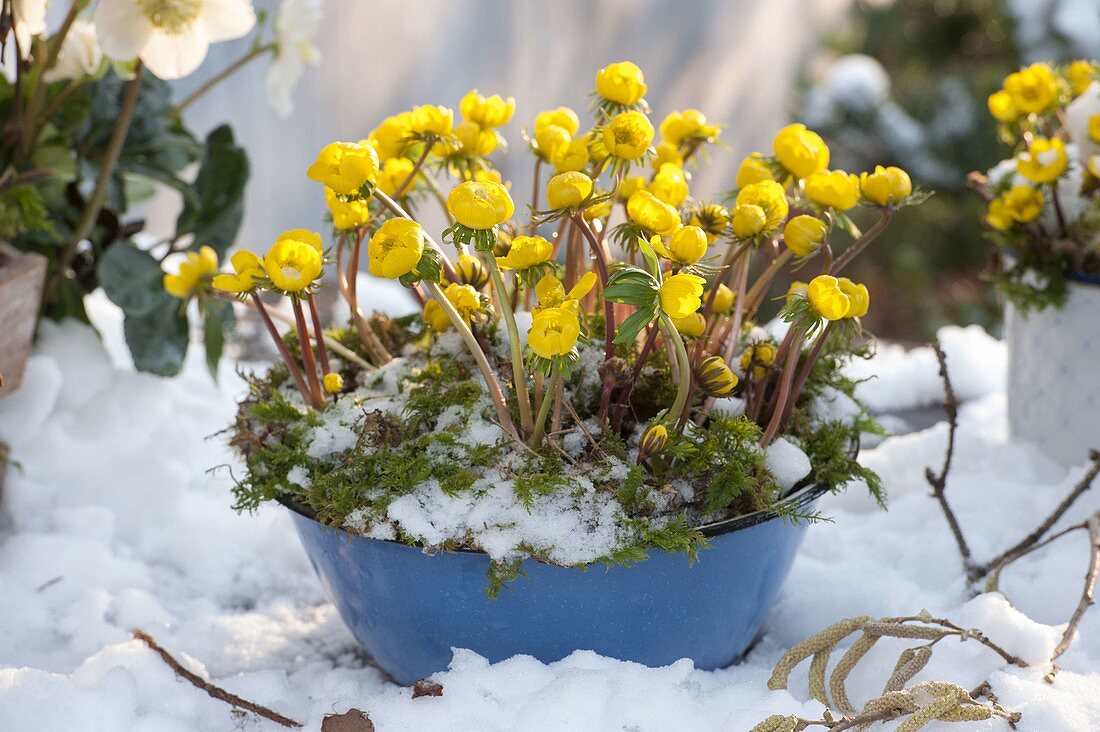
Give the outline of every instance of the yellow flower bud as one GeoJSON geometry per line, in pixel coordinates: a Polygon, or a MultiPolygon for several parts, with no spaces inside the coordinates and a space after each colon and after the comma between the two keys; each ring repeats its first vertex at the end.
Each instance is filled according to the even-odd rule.
{"type": "Polygon", "coordinates": [[[665,278],[659,289],[659,297],[661,308],[671,319],[684,318],[697,311],[701,305],[701,297],[706,280],[698,276],[682,272],[665,278]]]}
{"type": "Polygon", "coordinates": [[[567,152],[572,140],[570,133],[565,128],[550,124],[536,130],[534,141],[537,152],[544,160],[550,161],[555,157],[567,152]]]}
{"type": "MultiPolygon", "coordinates": [[[[467,325],[473,321],[482,308],[481,298],[476,289],[468,284],[449,283],[442,293],[467,325]]],[[[439,303],[433,299],[425,303],[423,318],[430,327],[437,332],[444,332],[452,326],[450,320],[439,303]]]]}
{"type": "Polygon", "coordinates": [[[638,447],[639,449],[638,460],[642,461],[659,454],[665,449],[668,439],[668,430],[664,425],[657,423],[648,426],[640,438],[638,447]]]}
{"type": "Polygon", "coordinates": [[[659,170],[664,164],[671,164],[682,168],[684,163],[683,158],[677,146],[667,141],[663,141],[655,146],[655,154],[651,161],[651,165],[654,170],[659,170]]]}
{"type": "Polygon", "coordinates": [[[730,223],[730,213],[723,205],[712,203],[700,203],[691,213],[690,224],[701,228],[706,234],[709,243],[713,244],[717,237],[725,232],[730,223]]]}
{"type": "Polygon", "coordinates": [[[472,89],[461,99],[459,107],[460,113],[464,119],[483,128],[495,128],[507,124],[512,118],[515,108],[515,100],[511,97],[505,99],[498,95],[487,97],[482,96],[477,89],[472,89]]]}
{"type": "Polygon", "coordinates": [[[434,105],[420,105],[411,110],[409,121],[409,127],[412,134],[424,137],[445,137],[451,134],[453,129],[453,112],[450,108],[434,105]]]}
{"type": "Polygon", "coordinates": [[[436,300],[432,299],[425,303],[422,316],[425,323],[434,331],[438,333],[446,332],[453,325],[441,306],[436,300]]]}
{"type": "Polygon", "coordinates": [[[583,171],[587,166],[590,160],[588,135],[571,140],[567,145],[560,145],[554,150],[554,154],[550,156],[550,161],[557,172],[583,171]]]}
{"type": "Polygon", "coordinates": [[[706,329],[706,321],[702,313],[696,312],[685,317],[673,319],[672,320],[674,326],[680,334],[688,338],[697,338],[703,335],[706,329]]]}
{"type": "Polygon", "coordinates": [[[372,146],[364,143],[335,142],[327,145],[321,150],[315,162],[309,167],[307,174],[310,179],[323,184],[339,195],[348,196],[358,194],[365,185],[373,185],[377,176],[379,165],[377,153],[372,146]]]}
{"type": "Polygon", "coordinates": [[[885,167],[877,165],[873,173],[863,172],[860,177],[860,186],[863,196],[880,206],[897,205],[912,193],[912,184],[909,176],[903,169],[893,166],[885,167]]]}
{"type": "Polygon", "coordinates": [[[1047,64],[1036,63],[1008,76],[1004,82],[1004,90],[1010,94],[1016,107],[1024,113],[1028,114],[1044,112],[1056,104],[1059,96],[1059,84],[1053,71],[1047,64]]]}
{"type": "Polygon", "coordinates": [[[1010,123],[1014,121],[1020,116],[1020,112],[1016,107],[1012,95],[1002,89],[988,96],[987,104],[988,110],[995,119],[1001,122],[1010,123]]]}
{"type": "Polygon", "coordinates": [[[838,278],[830,275],[819,275],[810,281],[807,290],[807,298],[814,311],[821,317],[829,321],[833,321],[845,318],[851,306],[850,298],[841,288],[838,278]]]}
{"type": "Polygon", "coordinates": [[[420,224],[406,218],[393,218],[384,222],[371,238],[368,247],[368,269],[372,275],[389,279],[396,279],[413,271],[419,263],[424,251],[425,233],[420,224]]]}
{"type": "Polygon", "coordinates": [[[458,267],[464,283],[472,286],[479,291],[487,284],[490,276],[481,260],[475,256],[465,253],[461,253],[458,259],[458,267]]]}
{"type": "Polygon", "coordinates": [[[500,269],[524,270],[541,265],[549,261],[553,254],[553,245],[543,237],[537,236],[517,236],[512,240],[510,248],[506,256],[497,259],[500,269]]]}
{"type": "Polygon", "coordinates": [[[849,319],[865,316],[869,308],[869,293],[867,287],[862,284],[856,283],[846,277],[842,277],[837,280],[840,290],[849,298],[849,307],[844,317],[849,319]]]}
{"type": "Polygon", "coordinates": [[[1045,200],[1043,194],[1034,187],[1023,185],[1018,185],[1013,187],[1001,196],[1000,200],[1004,205],[1004,211],[1015,222],[1025,223],[1035,220],[1042,212],[1045,200]]]}
{"type": "MultiPolygon", "coordinates": [[[[377,189],[386,195],[392,197],[397,195],[398,190],[405,182],[414,169],[414,163],[407,158],[400,157],[387,159],[383,164],[376,181],[377,189]]],[[[411,181],[402,195],[406,195],[413,190],[415,181],[411,181]]]]}
{"type": "Polygon", "coordinates": [[[1096,62],[1087,60],[1077,60],[1068,65],[1066,76],[1074,96],[1078,96],[1086,90],[1096,78],[1098,71],[1100,71],[1096,62]]]}
{"type": "Polygon", "coordinates": [[[410,125],[411,113],[404,112],[387,118],[369,133],[368,140],[369,144],[376,149],[378,155],[381,160],[386,160],[399,157],[405,153],[409,146],[409,138],[411,134],[410,125]]]}
{"type": "Polygon", "coordinates": [[[786,219],[789,212],[789,204],[783,186],[771,179],[750,184],[741,188],[736,198],[736,206],[752,205],[757,206],[763,210],[765,215],[764,231],[769,231],[776,228],[786,219]]]}
{"type": "Polygon", "coordinates": [[[476,156],[487,156],[496,150],[499,140],[497,133],[490,128],[484,128],[473,122],[465,121],[454,127],[454,134],[459,146],[459,150],[467,155],[476,156]]]}
{"type": "Polygon", "coordinates": [[[785,301],[789,303],[797,297],[806,297],[808,288],[808,283],[796,280],[791,282],[785,297],[785,301]]]}
{"type": "Polygon", "coordinates": [[[449,212],[458,223],[470,229],[481,230],[488,230],[508,220],[514,214],[514,204],[506,188],[499,183],[489,182],[466,181],[453,188],[448,196],[447,205],[449,212]]]}
{"type": "Polygon", "coordinates": [[[1068,160],[1063,141],[1057,138],[1036,137],[1032,141],[1029,148],[1017,156],[1017,169],[1020,174],[1032,182],[1040,184],[1051,183],[1057,179],[1067,170],[1068,160]]]}
{"type": "Polygon", "coordinates": [[[650,192],[660,200],[676,208],[680,207],[689,195],[689,188],[686,176],[682,168],[672,163],[666,163],[661,166],[648,187],[650,192]]]}
{"type": "Polygon", "coordinates": [[[826,223],[815,217],[808,215],[799,215],[789,220],[784,229],[784,242],[788,249],[798,257],[806,257],[818,250],[825,238],[827,231],[826,223]]]}
{"type": "Polygon", "coordinates": [[[766,341],[747,346],[741,355],[740,364],[742,372],[748,378],[758,381],[764,377],[768,369],[773,366],[777,355],[777,349],[774,343],[766,341]]]}
{"type": "Polygon", "coordinates": [[[321,254],[314,243],[297,238],[288,237],[284,233],[266,253],[264,259],[264,267],[275,288],[287,293],[298,293],[308,288],[322,273],[323,263],[321,254]]]}
{"type": "Polygon", "coordinates": [[[635,160],[641,158],[649,148],[653,140],[654,134],[654,129],[646,116],[640,112],[631,110],[615,115],[604,129],[603,134],[603,141],[610,154],[624,160],[635,160]]]}
{"type": "Polygon", "coordinates": [[[670,235],[681,227],[680,213],[675,208],[659,200],[647,190],[638,190],[631,195],[627,203],[627,212],[629,217],[634,223],[643,228],[661,235],[670,235]]]}
{"type": "Polygon", "coordinates": [[[541,112],[536,116],[534,126],[536,134],[547,126],[556,126],[564,129],[570,138],[578,132],[580,123],[577,114],[571,109],[567,107],[560,107],[558,108],[541,112]]]}
{"type": "Polygon", "coordinates": [[[343,389],[344,383],[343,377],[339,373],[331,372],[323,376],[322,382],[325,392],[331,395],[340,393],[343,389]]]}
{"type": "Polygon", "coordinates": [[[732,220],[732,227],[735,235],[741,239],[747,239],[762,233],[767,223],[767,212],[759,206],[752,204],[740,204],[735,207],[732,220]]]}
{"type": "Polygon", "coordinates": [[[695,369],[696,382],[702,392],[708,396],[717,397],[726,396],[735,388],[739,381],[737,377],[727,365],[721,356],[711,356],[702,360],[695,369]]]}
{"type": "Polygon", "coordinates": [[[358,199],[345,202],[340,200],[332,190],[325,187],[325,199],[326,205],[332,217],[334,227],[338,230],[345,231],[356,229],[369,223],[371,217],[367,203],[358,199]]]}
{"type": "Polygon", "coordinates": [[[786,126],[779,131],[773,141],[773,150],[781,165],[796,177],[805,178],[816,172],[825,170],[829,165],[830,151],[820,136],[799,123],[786,126]]]}
{"type": "Polygon", "coordinates": [[[1008,207],[1003,197],[999,197],[990,201],[986,212],[985,221],[987,225],[996,230],[1005,231],[1013,227],[1014,220],[1008,207]]]}
{"type": "Polygon", "coordinates": [[[554,210],[577,210],[592,194],[594,183],[590,177],[581,171],[572,171],[557,174],[550,179],[547,184],[547,197],[550,208],[554,210]]]}
{"type": "Polygon", "coordinates": [[[162,281],[164,289],[174,297],[186,300],[206,289],[211,283],[217,273],[218,267],[218,258],[217,253],[213,248],[203,245],[198,252],[191,251],[186,253],[185,260],[181,263],[177,274],[165,274],[162,281]]]}
{"type": "Polygon", "coordinates": [[[575,346],[580,334],[580,323],[577,313],[571,308],[564,306],[551,306],[536,310],[532,317],[532,323],[528,333],[527,343],[533,352],[542,358],[549,359],[569,353],[575,346]]]}
{"type": "Polygon", "coordinates": [[[231,256],[231,263],[235,274],[219,274],[213,277],[212,284],[216,289],[239,294],[253,291],[257,286],[257,280],[261,279],[266,276],[262,262],[256,254],[247,250],[239,250],[231,256]]]}
{"type": "Polygon", "coordinates": [[[682,111],[675,111],[666,116],[659,128],[661,136],[670,143],[677,145],[686,140],[699,139],[708,139],[717,136],[720,130],[717,125],[708,125],[706,116],[700,111],[693,109],[686,109],[682,111]]]}
{"type": "Polygon", "coordinates": [[[597,72],[595,83],[596,92],[599,96],[608,101],[627,106],[633,105],[643,98],[647,90],[642,71],[636,64],[628,61],[610,64],[597,72]]]}
{"type": "Polygon", "coordinates": [[[741,188],[747,185],[767,180],[774,180],[774,176],[772,171],[763,160],[761,154],[755,152],[743,159],[739,167],[735,182],[736,188],[741,188]]]}
{"type": "Polygon", "coordinates": [[[719,284],[712,303],[712,310],[716,313],[729,313],[733,308],[736,299],[735,294],[730,288],[723,284],[719,284]]]}
{"type": "Polygon", "coordinates": [[[617,189],[617,193],[620,200],[628,201],[635,192],[647,188],[647,183],[644,177],[640,176],[632,176],[624,178],[617,189]]]}
{"type": "Polygon", "coordinates": [[[671,235],[667,244],[658,236],[653,236],[650,241],[652,248],[663,257],[683,265],[692,265],[705,255],[709,244],[705,233],[697,226],[684,226],[671,235]]]}
{"type": "Polygon", "coordinates": [[[860,180],[857,175],[839,171],[822,171],[816,172],[807,177],[805,183],[805,191],[808,198],[817,205],[842,211],[846,211],[852,208],[858,203],[860,192],[860,180]]]}

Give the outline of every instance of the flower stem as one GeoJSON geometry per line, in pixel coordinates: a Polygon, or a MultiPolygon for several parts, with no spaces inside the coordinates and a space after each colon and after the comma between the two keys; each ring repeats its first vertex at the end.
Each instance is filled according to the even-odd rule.
{"type": "Polygon", "coordinates": [[[276,48],[274,43],[269,43],[254,48],[230,64],[220,72],[208,80],[197,89],[182,100],[170,113],[170,117],[174,119],[179,117],[183,111],[216,86],[231,76],[254,59],[276,48]]]}
{"type": "Polygon", "coordinates": [[[774,258],[767,266],[747,293],[744,311],[746,316],[751,317],[760,306],[775,276],[781,267],[793,257],[793,251],[785,248],[783,252],[774,258]]]}
{"type": "MultiPolygon", "coordinates": [[[[44,101],[48,85],[42,76],[55,66],[63,42],[78,14],[82,3],[72,0],[61,25],[49,40],[45,60],[40,66],[26,110],[23,129],[25,135],[22,140],[23,159],[29,159],[37,142],[40,129],[37,120],[39,111],[44,101]]],[[[21,62],[17,56],[16,66],[21,62]]]]}
{"type": "Polygon", "coordinates": [[[553,401],[558,390],[558,385],[561,379],[559,368],[554,364],[549,386],[545,389],[535,424],[534,431],[527,444],[531,449],[537,449],[545,434],[545,424],[553,401]]]}
{"type": "Polygon", "coordinates": [[[846,266],[883,231],[894,215],[895,209],[887,208],[882,211],[880,218],[854,243],[843,252],[834,262],[831,268],[831,274],[836,275],[846,266]]]}
{"type": "Polygon", "coordinates": [[[415,163],[413,168],[398,188],[397,188],[393,197],[400,200],[404,195],[406,191],[413,182],[424,164],[431,150],[431,145],[425,142],[423,151],[415,163]]]}
{"type": "Polygon", "coordinates": [[[501,386],[477,340],[464,320],[446,297],[438,283],[424,281],[425,286],[447,316],[462,338],[482,374],[502,427],[509,436],[522,443],[521,439],[509,412],[506,400],[501,386]]]}
{"type": "MultiPolygon", "coordinates": [[[[409,214],[397,202],[377,188],[375,188],[373,195],[385,207],[397,216],[415,221],[415,219],[409,214]]],[[[461,280],[446,254],[435,240],[425,231],[424,235],[429,244],[440,253],[442,260],[442,266],[449,280],[453,282],[461,282],[461,280]]]]}
{"type": "MultiPolygon", "coordinates": [[[[346,268],[342,267],[343,255],[343,243],[337,247],[337,282],[339,291],[348,304],[358,337],[376,366],[381,366],[391,361],[393,357],[378,337],[370,323],[358,307],[356,289],[358,271],[359,251],[364,232],[360,231],[357,241],[352,250],[351,260],[346,268]]],[[[420,295],[418,291],[412,290],[415,294],[420,295]]]]}
{"type": "Polygon", "coordinates": [[[324,338],[322,337],[323,329],[316,301],[315,295],[310,292],[308,301],[313,327],[313,332],[316,337],[316,343],[321,369],[322,376],[330,372],[330,366],[324,338]]]}
{"type": "Polygon", "coordinates": [[[292,296],[291,300],[294,313],[299,345],[305,370],[305,376],[313,396],[313,405],[318,408],[323,401],[320,383],[318,377],[312,342],[310,338],[301,302],[298,298],[292,296]]]}
{"type": "Polygon", "coordinates": [[[518,328],[512,308],[509,304],[507,293],[497,262],[492,252],[483,254],[483,259],[486,263],[490,273],[494,290],[496,291],[507,330],[511,355],[514,384],[518,402],[521,427],[524,435],[531,434],[533,427],[530,398],[528,392],[518,328]]]}
{"type": "Polygon", "coordinates": [[[533,178],[531,205],[531,216],[528,227],[528,235],[534,236],[538,228],[535,219],[535,213],[538,209],[538,205],[540,185],[540,178],[542,159],[536,156],[533,178]]]}
{"type": "MultiPolygon", "coordinates": [[[[596,262],[596,266],[602,289],[606,289],[609,278],[609,266],[607,253],[581,214],[577,213],[572,216],[574,224],[582,233],[587,240],[589,244],[596,262]]],[[[613,303],[608,297],[603,297],[604,307],[605,353],[604,360],[609,361],[615,356],[614,342],[616,326],[613,303]]],[[[605,422],[609,410],[611,393],[613,385],[609,375],[603,380],[598,418],[605,422]]]]}
{"type": "Polygon", "coordinates": [[[777,433],[782,423],[790,392],[792,379],[800,356],[802,340],[805,334],[803,330],[798,329],[793,339],[785,362],[778,393],[769,422],[760,442],[760,446],[763,448],[768,446],[777,433]]]}
{"type": "Polygon", "coordinates": [[[683,428],[680,418],[686,408],[691,387],[691,371],[688,354],[683,340],[667,315],[662,312],[659,317],[667,337],[673,342],[678,364],[678,381],[676,398],[668,414],[668,421],[677,425],[677,432],[683,428]]]}
{"type": "Polygon", "coordinates": [[[258,293],[254,291],[250,294],[253,306],[258,312],[287,367],[306,403],[312,404],[313,400],[300,368],[287,347],[285,342],[278,332],[266,307],[260,299],[258,293]]]}

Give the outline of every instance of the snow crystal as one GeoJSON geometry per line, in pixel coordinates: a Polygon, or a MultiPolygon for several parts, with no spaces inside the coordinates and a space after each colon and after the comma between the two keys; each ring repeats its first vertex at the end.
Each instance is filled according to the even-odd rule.
{"type": "Polygon", "coordinates": [[[310,437],[306,452],[311,457],[319,459],[350,450],[358,443],[359,435],[354,426],[360,413],[353,413],[348,400],[344,400],[335,407],[320,414],[321,424],[310,430],[310,437]]]}
{"type": "Polygon", "coordinates": [[[797,446],[783,437],[777,437],[767,446],[764,467],[775,476],[777,486],[784,490],[791,488],[810,473],[811,465],[808,456],[797,446]]]}
{"type": "Polygon", "coordinates": [[[296,465],[287,473],[286,477],[287,481],[302,488],[308,488],[310,484],[308,472],[303,466],[296,465]]]}

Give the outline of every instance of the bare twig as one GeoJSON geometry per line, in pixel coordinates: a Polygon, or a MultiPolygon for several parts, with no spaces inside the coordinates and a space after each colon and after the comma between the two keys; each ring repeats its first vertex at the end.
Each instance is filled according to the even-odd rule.
{"type": "Polygon", "coordinates": [[[932,489],[932,494],[942,509],[959,551],[965,569],[970,577],[974,569],[974,564],[969,546],[964,536],[961,526],[946,497],[945,491],[947,477],[950,471],[956,442],[956,435],[958,424],[958,401],[948,372],[946,356],[939,342],[932,345],[939,364],[939,374],[943,382],[945,394],[944,410],[948,419],[948,441],[942,469],[938,475],[933,473],[931,468],[925,468],[925,477],[932,489]]]}
{"type": "Polygon", "coordinates": [[[134,629],[131,634],[134,638],[141,641],[160,656],[163,661],[179,676],[212,697],[233,706],[250,712],[288,728],[301,728],[303,725],[268,708],[242,698],[209,683],[183,666],[169,653],[158,644],[150,635],[139,629],[134,629]]]}
{"type": "MultiPolygon", "coordinates": [[[[1089,537],[1090,561],[1086,572],[1083,591],[1079,603],[1069,621],[1061,639],[1051,655],[1051,663],[1055,661],[1068,649],[1085,613],[1095,602],[1094,596],[1098,573],[1100,573],[1100,512],[1096,512],[1087,520],[1086,525],[1089,537]]],[[[1052,682],[1057,669],[1055,665],[1047,678],[1048,683],[1052,682]]]]}

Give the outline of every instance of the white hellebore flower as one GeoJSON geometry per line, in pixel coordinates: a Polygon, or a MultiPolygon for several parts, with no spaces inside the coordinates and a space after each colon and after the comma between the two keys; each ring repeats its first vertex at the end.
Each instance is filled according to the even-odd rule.
{"type": "Polygon", "coordinates": [[[275,56],[266,75],[266,80],[269,100],[272,106],[281,117],[288,117],[292,110],[291,94],[304,70],[304,64],[316,65],[320,60],[320,51],[314,42],[321,25],[323,0],[282,0],[275,23],[275,56]]]}
{"type": "Polygon", "coordinates": [[[248,34],[255,25],[256,17],[250,0],[101,0],[95,12],[96,29],[103,52],[112,59],[129,60],[138,57],[155,76],[167,80],[185,77],[197,69],[204,59],[211,43],[240,38],[248,34]]]}
{"type": "Polygon", "coordinates": [[[102,53],[98,44],[94,23],[79,19],[74,21],[63,41],[54,66],[42,75],[46,83],[78,78],[82,76],[96,74],[102,62],[102,53]]]}
{"type": "Polygon", "coordinates": [[[18,42],[21,56],[26,59],[31,51],[32,37],[46,32],[46,17],[48,0],[12,0],[12,12],[14,19],[16,38],[18,42]]]}
{"type": "Polygon", "coordinates": [[[1100,153],[1100,146],[1089,137],[1089,120],[1094,116],[1100,114],[1100,83],[1094,82],[1079,96],[1066,107],[1067,126],[1073,143],[1078,146],[1080,153],[1080,159],[1087,162],[1093,157],[1100,153]]]}

